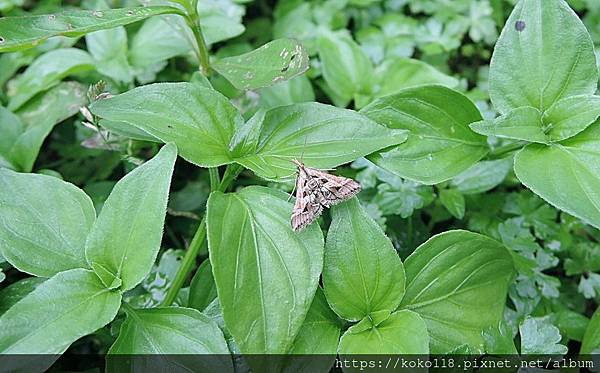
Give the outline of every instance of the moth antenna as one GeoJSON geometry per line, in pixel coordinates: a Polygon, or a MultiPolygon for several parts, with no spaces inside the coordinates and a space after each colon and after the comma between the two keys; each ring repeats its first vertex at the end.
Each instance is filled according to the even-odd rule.
{"type": "Polygon", "coordinates": [[[304,162],[304,160],[303,159],[306,146],[307,142],[307,136],[305,136],[305,140],[303,145],[302,152],[300,158],[300,160],[303,164],[304,162]]]}

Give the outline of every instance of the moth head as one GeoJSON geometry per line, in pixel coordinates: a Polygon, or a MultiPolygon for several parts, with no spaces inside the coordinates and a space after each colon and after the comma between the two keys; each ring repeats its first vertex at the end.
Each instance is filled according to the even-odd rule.
{"type": "Polygon", "coordinates": [[[303,168],[304,166],[304,164],[298,160],[296,159],[291,159],[291,162],[295,164],[298,168],[303,168]]]}

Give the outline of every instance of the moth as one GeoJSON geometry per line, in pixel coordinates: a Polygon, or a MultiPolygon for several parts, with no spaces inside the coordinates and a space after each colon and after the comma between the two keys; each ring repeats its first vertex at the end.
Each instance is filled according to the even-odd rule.
{"type": "Polygon", "coordinates": [[[307,167],[300,161],[293,159],[292,161],[297,167],[296,190],[296,201],[292,213],[291,220],[291,224],[294,231],[298,231],[309,225],[320,216],[324,208],[328,208],[353,197],[361,190],[360,184],[355,181],[348,178],[332,175],[323,171],[307,167]]]}

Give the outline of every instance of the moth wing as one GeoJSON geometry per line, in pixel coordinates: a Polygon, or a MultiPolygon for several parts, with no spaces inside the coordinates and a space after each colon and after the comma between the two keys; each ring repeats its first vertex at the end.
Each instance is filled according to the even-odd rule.
{"type": "Polygon", "coordinates": [[[294,211],[291,218],[292,230],[296,231],[300,230],[311,224],[313,222],[320,216],[323,210],[323,205],[316,203],[307,204],[304,210],[294,211]]]}
{"type": "Polygon", "coordinates": [[[323,197],[323,202],[322,203],[325,207],[329,207],[335,205],[353,197],[361,191],[361,187],[359,183],[351,179],[326,173],[318,170],[310,170],[321,180],[321,193],[323,197]]]}
{"type": "Polygon", "coordinates": [[[318,202],[318,197],[312,189],[311,191],[306,182],[310,176],[304,172],[300,172],[296,181],[296,199],[292,213],[291,220],[292,230],[297,231],[309,225],[321,215],[323,208],[318,202]]]}

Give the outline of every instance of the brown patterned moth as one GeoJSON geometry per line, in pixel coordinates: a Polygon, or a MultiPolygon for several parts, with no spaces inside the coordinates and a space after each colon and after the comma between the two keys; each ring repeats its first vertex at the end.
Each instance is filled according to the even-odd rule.
{"type": "Polygon", "coordinates": [[[298,231],[309,225],[320,216],[324,208],[328,208],[353,197],[361,190],[360,184],[355,181],[348,178],[332,175],[323,171],[307,167],[300,161],[293,159],[292,161],[297,167],[296,190],[296,201],[292,213],[291,220],[291,224],[294,231],[298,231]]]}

